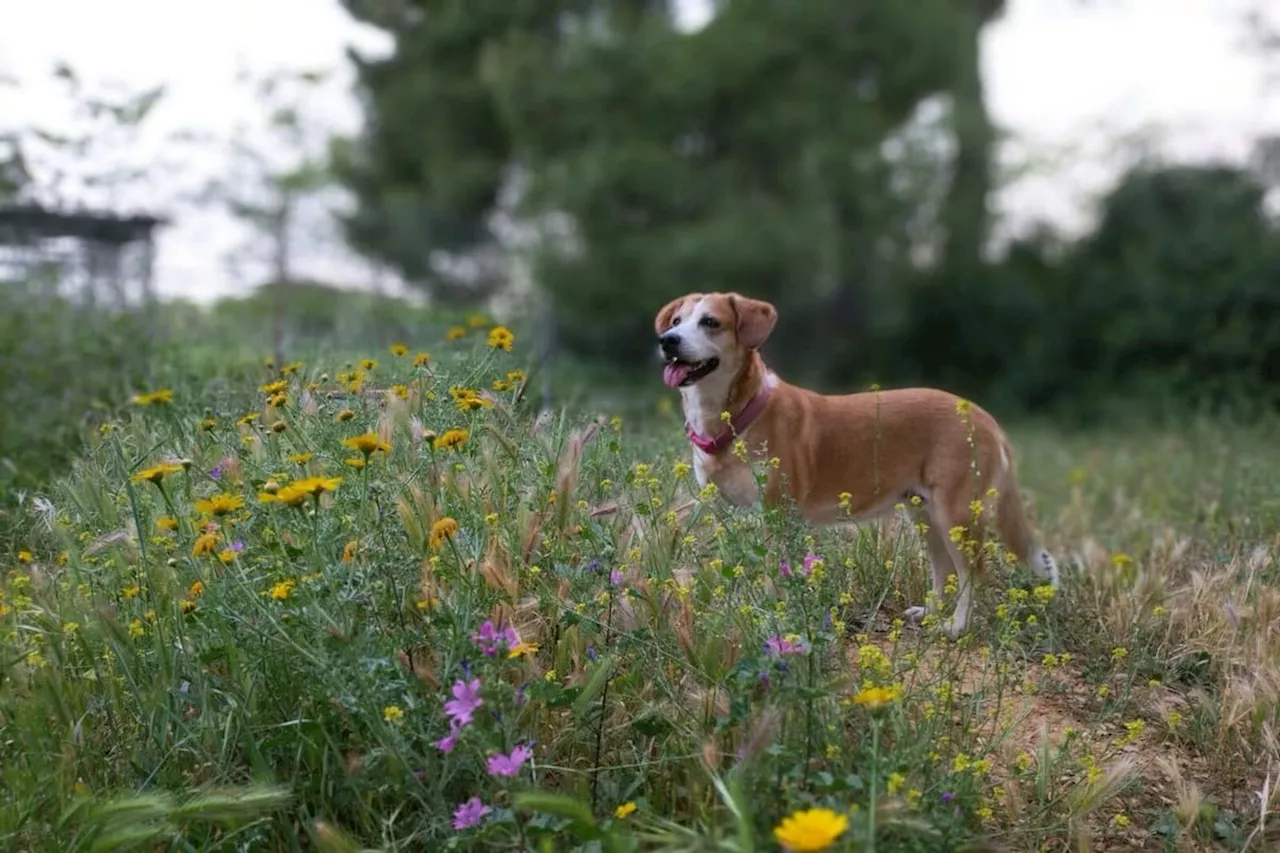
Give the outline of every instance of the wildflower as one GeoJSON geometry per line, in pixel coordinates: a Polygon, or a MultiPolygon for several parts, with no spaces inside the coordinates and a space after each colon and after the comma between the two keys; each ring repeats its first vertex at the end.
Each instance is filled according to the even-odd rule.
{"type": "Polygon", "coordinates": [[[345,464],[354,468],[357,470],[363,470],[366,466],[366,459],[363,457],[351,457],[344,460],[345,464]]]}
{"type": "Polygon", "coordinates": [[[193,544],[192,553],[192,557],[198,557],[213,553],[218,543],[218,534],[209,532],[199,535],[193,544]]]}
{"type": "Polygon", "coordinates": [[[140,592],[140,586],[136,584],[129,586],[122,589],[122,594],[125,599],[131,599],[137,596],[140,592]]]}
{"type": "Polygon", "coordinates": [[[637,810],[636,804],[633,801],[629,801],[618,806],[615,810],[615,817],[618,819],[624,819],[637,810]]]}
{"type": "Polygon", "coordinates": [[[403,384],[396,384],[392,386],[392,391],[399,399],[406,399],[408,396],[408,386],[403,384]]]}
{"type": "Polygon", "coordinates": [[[510,352],[514,341],[514,336],[505,326],[496,326],[489,331],[487,345],[492,348],[510,352]]]}
{"type": "Polygon", "coordinates": [[[145,628],[141,620],[136,618],[129,623],[129,635],[133,638],[139,638],[145,635],[145,628]]]}
{"type": "Polygon", "coordinates": [[[473,827],[479,824],[484,817],[491,812],[490,807],[484,805],[478,797],[474,796],[458,806],[453,816],[453,827],[456,831],[473,827]]]}
{"type": "Polygon", "coordinates": [[[878,686],[866,687],[859,691],[853,698],[855,704],[866,706],[871,710],[878,710],[899,697],[901,693],[901,689],[895,685],[887,688],[878,686]]]}
{"type": "Polygon", "coordinates": [[[475,711],[484,704],[479,694],[481,683],[479,679],[474,679],[468,683],[462,680],[457,681],[453,686],[451,692],[454,698],[444,703],[444,710],[451,720],[461,726],[469,725],[475,711]]]}
{"type": "Polygon", "coordinates": [[[438,547],[456,534],[459,528],[458,522],[451,517],[447,516],[438,520],[432,525],[429,538],[430,545],[434,548],[438,547]]]}
{"type": "Polygon", "coordinates": [[[281,488],[274,493],[266,492],[259,494],[258,498],[261,503],[278,502],[289,506],[298,507],[309,495],[317,498],[324,493],[336,491],[342,480],[341,477],[327,477],[317,476],[303,479],[281,488]]]}
{"type": "Polygon", "coordinates": [[[395,704],[384,707],[383,712],[383,717],[384,721],[390,724],[399,724],[404,718],[404,710],[395,704]]]}
{"type": "Polygon", "coordinates": [[[345,563],[349,563],[353,561],[356,555],[358,540],[352,539],[346,543],[342,552],[341,561],[345,563]]]}
{"type": "Polygon", "coordinates": [[[792,634],[785,637],[775,634],[767,638],[765,645],[765,649],[768,654],[776,658],[780,658],[787,655],[806,653],[808,650],[804,642],[798,635],[792,634]]]}
{"type": "Polygon", "coordinates": [[[402,343],[395,343],[388,349],[394,357],[401,357],[406,356],[409,350],[408,346],[402,343]]]}
{"type": "Polygon", "coordinates": [[[362,369],[366,371],[372,371],[380,364],[374,359],[363,359],[360,363],[362,369]]]}
{"type": "Polygon", "coordinates": [[[287,579],[273,585],[270,591],[270,596],[272,600],[281,601],[285,600],[289,597],[296,586],[296,582],[292,579],[287,579]]]}
{"type": "Polygon", "coordinates": [[[418,352],[415,356],[412,362],[412,366],[417,367],[425,366],[430,362],[431,356],[426,352],[418,352]]]}
{"type": "Polygon", "coordinates": [[[236,421],[238,426],[245,426],[253,424],[260,416],[258,412],[251,412],[244,415],[236,421]]]}
{"type": "Polygon", "coordinates": [[[491,620],[486,620],[477,633],[473,634],[471,640],[480,646],[485,656],[492,657],[496,655],[499,643],[505,642],[508,648],[514,647],[519,641],[518,637],[513,627],[509,625],[500,630],[496,628],[491,620]]]}
{"type": "Polygon", "coordinates": [[[159,485],[165,476],[169,474],[176,473],[182,470],[181,466],[168,463],[163,463],[143,470],[133,475],[132,480],[134,483],[149,482],[159,485]]]}
{"type": "Polygon", "coordinates": [[[392,449],[389,444],[381,440],[377,433],[369,432],[364,434],[343,439],[342,444],[347,447],[362,453],[366,458],[376,452],[388,452],[392,449]]]}
{"type": "Polygon", "coordinates": [[[180,601],[180,612],[185,615],[197,609],[197,605],[195,601],[188,599],[184,599],[180,601]]]}
{"type": "Polygon", "coordinates": [[[278,434],[282,433],[288,429],[288,425],[286,421],[282,420],[277,420],[272,422],[269,428],[272,433],[278,434]]]}
{"type": "Polygon", "coordinates": [[[260,386],[259,391],[269,396],[273,396],[286,391],[288,386],[287,380],[279,379],[267,384],[260,386]]]}
{"type": "Polygon", "coordinates": [[[524,656],[529,656],[535,654],[539,648],[539,644],[523,641],[518,641],[511,649],[507,657],[512,659],[524,656]]]}
{"type": "Polygon", "coordinates": [[[467,330],[460,326],[453,326],[446,331],[445,338],[449,341],[456,341],[466,336],[467,330]]]}
{"type": "Polygon", "coordinates": [[[468,325],[473,328],[482,328],[488,324],[488,318],[482,313],[477,312],[468,315],[466,319],[468,325]]]}
{"type": "Polygon", "coordinates": [[[489,756],[487,764],[489,775],[496,776],[513,777],[517,775],[524,763],[532,757],[532,751],[524,744],[516,746],[507,756],[500,753],[489,756]]]}
{"type": "Polygon", "coordinates": [[[155,524],[156,528],[161,531],[172,531],[176,529],[178,525],[178,522],[176,518],[168,517],[157,517],[155,524]]]}
{"type": "Polygon", "coordinates": [[[456,741],[461,728],[456,721],[451,723],[450,734],[433,742],[433,745],[443,753],[446,754],[450,753],[456,745],[456,741]]]}
{"type": "Polygon", "coordinates": [[[303,362],[292,362],[281,367],[281,373],[285,376],[295,375],[303,366],[303,362]]]}
{"type": "Polygon", "coordinates": [[[848,820],[846,816],[827,808],[816,808],[794,812],[786,818],[774,829],[774,836],[783,848],[790,851],[820,851],[829,848],[848,827],[848,820]]]}
{"type": "Polygon", "coordinates": [[[1117,813],[1112,819],[1112,823],[1118,828],[1124,828],[1128,826],[1130,822],[1128,817],[1122,813],[1117,813]]]}
{"type": "Polygon", "coordinates": [[[892,772],[888,778],[886,791],[891,796],[896,795],[901,789],[905,785],[906,779],[904,775],[898,772],[892,772]]]}
{"type": "Polygon", "coordinates": [[[244,506],[244,500],[241,496],[224,493],[220,493],[207,499],[197,501],[195,505],[198,512],[216,517],[224,516],[244,506]]]}
{"type": "Polygon", "coordinates": [[[339,422],[346,422],[352,420],[355,416],[355,412],[350,409],[343,409],[336,414],[335,419],[339,422]]]}
{"type": "Polygon", "coordinates": [[[141,406],[147,406],[167,404],[172,402],[173,393],[171,389],[161,389],[156,391],[143,393],[134,396],[132,399],[133,404],[141,406]]]}
{"type": "Polygon", "coordinates": [[[825,564],[823,558],[813,553],[810,553],[805,556],[803,563],[803,573],[807,576],[816,570],[820,572],[825,564]]]}
{"type": "Polygon", "coordinates": [[[299,465],[304,465],[314,458],[312,453],[308,452],[304,452],[290,455],[290,461],[299,465]]]}
{"type": "Polygon", "coordinates": [[[432,449],[440,449],[449,450],[458,448],[465,444],[469,437],[468,431],[464,429],[454,428],[446,431],[437,437],[432,442],[432,449]]]}
{"type": "Polygon", "coordinates": [[[196,580],[189,589],[188,594],[188,598],[196,598],[202,595],[205,589],[204,583],[200,580],[196,580]]]}

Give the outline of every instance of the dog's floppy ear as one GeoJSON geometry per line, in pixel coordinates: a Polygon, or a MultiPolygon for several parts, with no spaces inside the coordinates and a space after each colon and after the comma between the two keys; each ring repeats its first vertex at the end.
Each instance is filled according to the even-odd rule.
{"type": "Polygon", "coordinates": [[[730,296],[737,318],[737,336],[743,346],[750,349],[757,349],[767,340],[777,320],[777,311],[773,305],[764,301],[748,298],[735,293],[730,296]]]}
{"type": "Polygon", "coordinates": [[[686,298],[682,296],[675,299],[664,306],[657,314],[655,320],[655,332],[659,335],[666,331],[669,326],[674,315],[686,298]]]}

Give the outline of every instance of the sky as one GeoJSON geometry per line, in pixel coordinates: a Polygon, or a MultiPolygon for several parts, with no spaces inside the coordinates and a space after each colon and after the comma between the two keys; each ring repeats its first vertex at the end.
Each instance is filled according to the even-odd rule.
{"type": "MultiPolygon", "coordinates": [[[[117,148],[129,165],[159,166],[155,180],[120,203],[170,213],[176,218],[160,234],[156,273],[159,292],[203,302],[247,291],[248,275],[223,263],[243,245],[245,231],[226,215],[180,203],[184,194],[229,171],[228,146],[234,138],[259,138],[263,110],[251,90],[237,79],[243,69],[257,76],[288,69],[325,69],[333,76],[311,99],[310,116],[330,131],[353,132],[360,124],[345,52],[349,45],[373,54],[389,49],[382,34],[354,23],[335,0],[42,0],[38,3],[0,0],[5,24],[0,30],[0,77],[16,80],[16,86],[0,86],[0,130],[22,127],[69,130],[77,126],[66,95],[50,72],[59,61],[73,66],[89,91],[114,84],[136,91],[164,83],[167,91],[141,137],[117,148]],[[213,140],[186,146],[165,142],[173,132],[198,132],[213,140]]],[[[1001,164],[1021,176],[999,192],[993,204],[1013,233],[1043,219],[1071,233],[1087,227],[1093,201],[1108,188],[1124,160],[1116,138],[1156,138],[1155,149],[1177,159],[1244,158],[1257,135],[1280,132],[1280,81],[1268,80],[1266,64],[1244,45],[1243,10],[1265,5],[1280,22],[1278,0],[1010,0],[1006,17],[988,28],[983,46],[983,72],[990,112],[1011,140],[1001,149],[1001,164]]],[[[299,269],[360,287],[373,281],[367,266],[339,250],[300,259],[299,269]]],[[[684,0],[686,16],[693,25],[702,17],[701,0],[684,0]]],[[[1280,56],[1274,56],[1270,70],[1280,70],[1280,56]]]]}

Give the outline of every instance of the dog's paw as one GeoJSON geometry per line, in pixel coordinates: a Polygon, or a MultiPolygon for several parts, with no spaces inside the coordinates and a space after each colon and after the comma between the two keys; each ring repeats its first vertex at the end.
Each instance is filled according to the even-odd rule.
{"type": "Polygon", "coordinates": [[[951,641],[956,641],[965,633],[967,626],[966,622],[960,621],[953,615],[942,623],[941,628],[944,635],[951,641]]]}
{"type": "Polygon", "coordinates": [[[918,623],[922,620],[926,613],[926,608],[922,606],[910,606],[904,612],[904,616],[910,621],[914,623],[918,623]]]}

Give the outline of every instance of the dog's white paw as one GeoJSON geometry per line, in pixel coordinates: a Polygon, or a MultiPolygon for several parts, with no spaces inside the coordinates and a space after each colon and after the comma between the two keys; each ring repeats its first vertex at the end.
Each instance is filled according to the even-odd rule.
{"type": "Polygon", "coordinates": [[[904,612],[904,616],[910,621],[914,623],[918,623],[922,620],[926,613],[926,608],[922,606],[910,606],[904,612]]]}
{"type": "Polygon", "coordinates": [[[959,637],[965,633],[967,626],[966,622],[957,620],[954,615],[943,622],[941,629],[945,636],[950,640],[954,641],[959,639],[959,637]]]}

